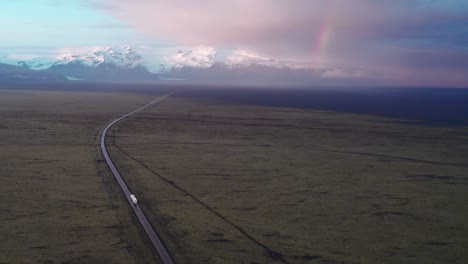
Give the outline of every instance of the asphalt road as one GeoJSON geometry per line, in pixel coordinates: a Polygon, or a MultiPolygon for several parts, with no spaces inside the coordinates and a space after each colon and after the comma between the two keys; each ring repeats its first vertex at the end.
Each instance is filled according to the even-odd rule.
{"type": "Polygon", "coordinates": [[[132,115],[135,114],[156,103],[167,98],[175,92],[172,92],[133,111],[115,120],[108,125],[104,130],[102,134],[100,144],[103,155],[108,165],[120,186],[125,196],[130,204],[138,219],[161,259],[164,264],[173,264],[174,262],[171,255],[167,250],[151,224],[138,204],[135,205],[130,197],[131,193],[114,164],[108,153],[105,142],[108,130],[115,124],[132,115]]]}

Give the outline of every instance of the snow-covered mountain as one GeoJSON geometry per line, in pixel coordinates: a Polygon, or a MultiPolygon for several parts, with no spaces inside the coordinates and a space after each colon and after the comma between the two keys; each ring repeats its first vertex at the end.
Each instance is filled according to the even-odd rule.
{"type": "Polygon", "coordinates": [[[173,55],[165,58],[169,66],[161,73],[163,77],[174,79],[179,79],[203,81],[215,81],[220,82],[224,81],[240,83],[266,83],[283,82],[306,83],[319,76],[319,72],[306,65],[278,60],[266,57],[244,50],[234,50],[223,56],[219,56],[217,51],[212,48],[200,46],[187,51],[180,51],[173,55]]]}
{"type": "Polygon", "coordinates": [[[54,58],[50,58],[44,57],[42,58],[32,58],[34,59],[15,61],[13,65],[18,66],[26,69],[37,70],[44,70],[49,68],[56,63],[58,61],[54,58]]]}
{"type": "Polygon", "coordinates": [[[156,80],[159,78],[154,74],[149,72],[142,64],[142,56],[126,45],[118,48],[106,47],[97,47],[85,49],[63,49],[56,57],[49,57],[35,58],[27,60],[21,60],[13,62],[11,61],[5,62],[26,69],[40,71],[49,72],[66,76],[72,79],[78,79],[102,81],[141,81],[156,80]]]}
{"type": "Polygon", "coordinates": [[[41,57],[25,60],[14,60],[7,56],[0,57],[0,63],[10,64],[25,69],[62,75],[74,79],[80,79],[98,81],[127,82],[150,82],[162,79],[167,80],[182,80],[242,82],[247,83],[251,82],[274,83],[313,83],[328,82],[335,79],[341,79],[358,78],[362,76],[363,72],[336,68],[318,68],[294,62],[280,60],[257,54],[253,52],[244,50],[217,50],[208,46],[188,47],[153,48],[146,46],[136,46],[136,51],[129,46],[113,47],[102,47],[62,49],[56,51],[56,55],[49,57],[41,57]]]}
{"type": "Polygon", "coordinates": [[[176,69],[180,69],[185,67],[194,68],[202,68],[206,69],[209,68],[215,64],[217,57],[217,51],[211,47],[199,46],[187,51],[183,51],[179,50],[176,54],[165,58],[166,62],[169,64],[169,68],[176,69]]]}
{"type": "Polygon", "coordinates": [[[218,56],[218,52],[211,47],[199,46],[187,51],[178,51],[175,55],[165,57],[166,62],[170,65],[168,68],[174,70],[179,70],[185,68],[197,68],[208,69],[216,65],[222,64],[231,69],[248,68],[254,66],[260,66],[278,69],[299,70],[310,70],[312,67],[291,62],[282,61],[266,57],[244,50],[233,50],[228,56],[222,57],[218,56]]]}
{"type": "Polygon", "coordinates": [[[125,45],[122,49],[115,49],[111,47],[101,47],[95,48],[90,51],[83,54],[78,54],[72,53],[59,55],[57,60],[53,65],[81,64],[85,66],[93,67],[97,67],[101,65],[110,65],[122,68],[133,68],[141,66],[142,56],[140,55],[131,48],[125,45]]]}
{"type": "Polygon", "coordinates": [[[133,68],[141,66],[142,56],[140,55],[131,48],[127,46],[120,48],[114,48],[107,46],[109,47],[94,47],[89,50],[63,50],[65,52],[54,57],[43,57],[16,61],[16,65],[24,68],[36,70],[45,70],[58,65],[79,64],[90,67],[97,67],[101,65],[115,66],[121,68],[133,68]]]}

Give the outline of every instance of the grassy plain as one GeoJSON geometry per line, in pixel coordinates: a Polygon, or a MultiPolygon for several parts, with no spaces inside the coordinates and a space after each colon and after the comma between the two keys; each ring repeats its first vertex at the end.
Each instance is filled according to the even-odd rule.
{"type": "Polygon", "coordinates": [[[99,92],[20,90],[0,88],[0,263],[149,263],[154,263],[156,257],[141,233],[129,207],[121,195],[118,186],[102,160],[98,144],[101,129],[114,118],[131,110],[155,97],[124,93],[99,92]]]}
{"type": "MultiPolygon", "coordinates": [[[[468,128],[431,127],[400,123],[387,118],[324,111],[235,105],[221,102],[184,98],[182,92],[119,124],[108,139],[112,157],[141,205],[179,263],[455,263],[466,263],[468,259],[468,211],[465,206],[468,202],[468,128]]],[[[158,95],[126,92],[58,91],[0,89],[0,263],[153,263],[157,260],[101,157],[98,143],[101,130],[110,120],[154,99],[158,95]]]]}
{"type": "Polygon", "coordinates": [[[432,127],[401,123],[396,120],[381,117],[321,111],[236,105],[219,102],[190,99],[176,96],[162,102],[117,126],[113,133],[111,153],[126,180],[173,253],[178,263],[394,263],[467,263],[468,259],[468,159],[468,128],[432,127]]]}

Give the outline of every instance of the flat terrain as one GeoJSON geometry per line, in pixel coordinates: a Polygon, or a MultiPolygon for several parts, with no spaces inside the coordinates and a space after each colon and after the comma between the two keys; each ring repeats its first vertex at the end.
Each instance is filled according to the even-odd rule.
{"type": "MultiPolygon", "coordinates": [[[[468,256],[468,127],[436,127],[417,125],[383,117],[326,111],[253,106],[202,99],[185,98],[183,91],[118,124],[109,134],[108,141],[110,154],[124,178],[178,263],[386,263],[393,264],[468,263],[468,256]]],[[[53,91],[0,89],[0,263],[155,263],[157,259],[113,177],[103,162],[98,143],[101,131],[111,120],[155,99],[168,91],[134,90],[122,89],[118,92],[106,87],[98,92],[60,89],[53,91]]]]}
{"type": "Polygon", "coordinates": [[[138,226],[127,203],[121,195],[118,186],[102,160],[98,143],[101,129],[115,117],[124,114],[156,97],[124,93],[94,92],[28,91],[0,90],[0,238],[0,263],[154,263],[156,257],[138,226]]]}
{"type": "Polygon", "coordinates": [[[468,128],[460,128],[419,126],[380,117],[322,111],[236,105],[219,102],[183,98],[181,93],[120,124],[114,131],[114,138],[109,139],[111,154],[131,189],[135,190],[141,206],[149,216],[179,263],[461,263],[468,262],[468,209],[468,128]]]}

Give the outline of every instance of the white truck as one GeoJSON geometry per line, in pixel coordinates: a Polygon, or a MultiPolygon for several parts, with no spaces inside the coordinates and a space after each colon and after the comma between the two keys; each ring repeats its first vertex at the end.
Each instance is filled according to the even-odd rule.
{"type": "Polygon", "coordinates": [[[136,196],[132,194],[131,193],[130,198],[135,206],[136,204],[137,206],[138,201],[136,197],[134,197],[136,196]]]}

